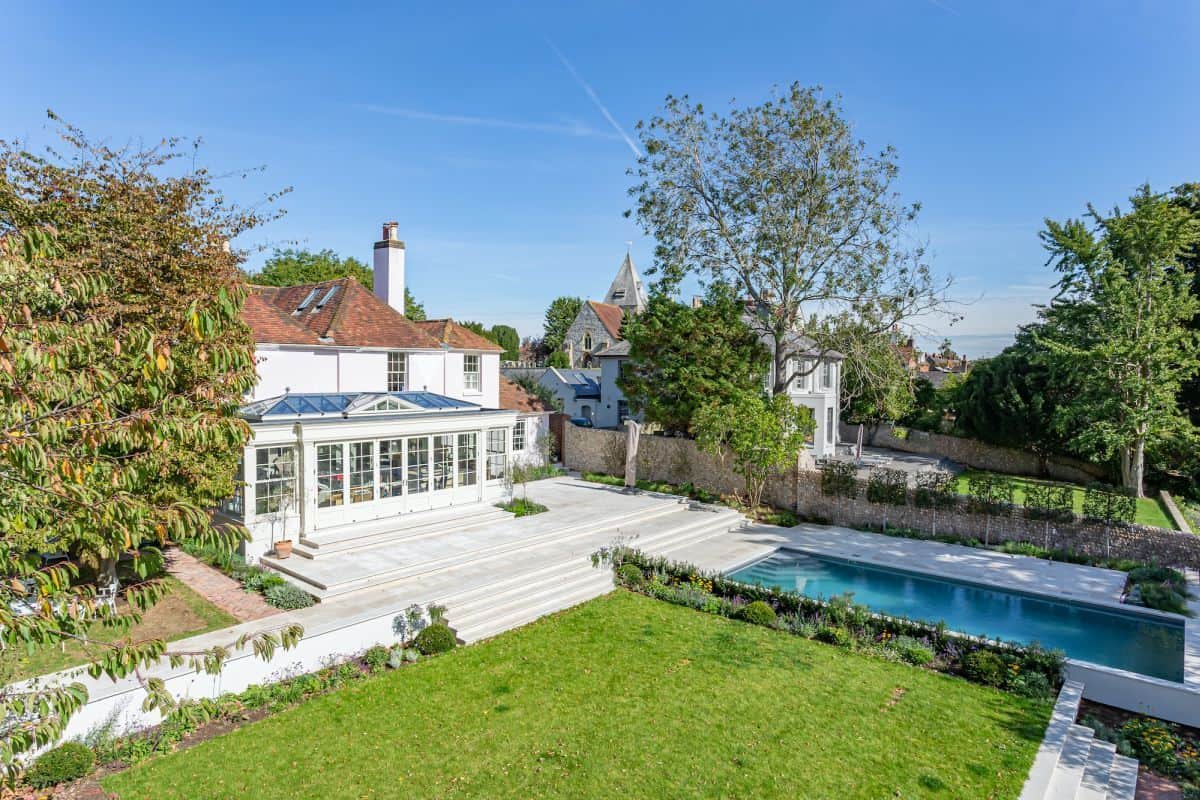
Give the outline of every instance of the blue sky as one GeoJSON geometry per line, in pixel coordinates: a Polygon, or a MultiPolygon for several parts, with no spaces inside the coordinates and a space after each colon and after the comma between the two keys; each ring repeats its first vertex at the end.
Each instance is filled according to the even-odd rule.
{"type": "Polygon", "coordinates": [[[0,137],[47,141],[46,108],[114,143],[177,134],[204,138],[200,160],[219,174],[264,164],[266,172],[222,182],[227,194],[248,205],[272,189],[290,186],[285,217],[240,244],[327,248],[368,261],[381,222],[396,218],[408,247],[408,283],[432,315],[514,324],[524,334],[538,333],[545,304],[562,293],[600,298],[631,241],[636,264],[650,266],[652,245],[623,214],[633,153],[621,134],[660,108],[666,93],[688,94],[712,107],[765,100],[773,87],[796,80],[842,94],[846,112],[870,148],[892,144],[899,150],[904,198],[924,204],[916,234],[929,242],[935,269],[955,276],[965,318],[952,328],[933,322],[969,354],[995,353],[1048,295],[1052,278],[1036,235],[1043,218],[1078,215],[1089,201],[1110,207],[1146,180],[1159,189],[1199,177],[1200,3],[1167,0],[1132,3],[973,3],[966,0],[818,3],[562,4],[314,4],[24,3],[5,0],[7,42],[0,55],[0,137]]]}

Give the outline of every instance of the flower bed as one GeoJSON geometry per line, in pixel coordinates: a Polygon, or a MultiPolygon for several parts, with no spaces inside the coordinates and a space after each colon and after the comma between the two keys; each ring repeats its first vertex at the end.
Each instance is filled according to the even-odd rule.
{"type": "Polygon", "coordinates": [[[291,610],[309,607],[316,603],[313,596],[291,583],[275,572],[248,564],[237,554],[216,547],[188,542],[180,545],[181,549],[199,560],[239,582],[245,590],[261,594],[267,603],[277,608],[291,610]]]}
{"type": "Polygon", "coordinates": [[[1080,713],[1080,723],[1095,730],[1096,737],[1116,745],[1119,753],[1137,759],[1143,767],[1154,773],[1179,782],[1184,800],[1200,800],[1200,730],[1085,701],[1080,713]]]}
{"type": "Polygon", "coordinates": [[[611,563],[619,583],[630,589],[664,601],[731,618],[764,625],[875,656],[949,674],[1028,697],[1050,699],[1061,685],[1064,656],[1060,651],[964,636],[947,630],[946,626],[877,614],[846,596],[820,601],[792,592],[734,581],[721,574],[702,571],[691,565],[650,557],[637,550],[618,546],[593,553],[594,564],[611,563]]]}

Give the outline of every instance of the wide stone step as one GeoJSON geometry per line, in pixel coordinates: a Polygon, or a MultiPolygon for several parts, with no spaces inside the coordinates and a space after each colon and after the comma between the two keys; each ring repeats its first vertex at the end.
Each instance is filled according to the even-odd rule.
{"type": "Polygon", "coordinates": [[[1046,800],[1071,800],[1076,797],[1081,785],[1085,768],[1087,764],[1094,736],[1092,729],[1079,725],[1072,725],[1067,733],[1058,762],[1045,795],[1046,800]]]}
{"type": "Polygon", "coordinates": [[[660,516],[678,512],[683,508],[678,501],[665,501],[621,515],[556,528],[527,537],[509,539],[495,545],[488,545],[442,557],[392,566],[381,560],[371,560],[371,549],[340,555],[348,561],[346,569],[331,567],[332,579],[321,577],[321,571],[308,565],[330,564],[328,560],[289,559],[285,561],[264,556],[261,563],[296,579],[321,600],[366,588],[375,588],[396,581],[428,574],[456,566],[507,555],[544,543],[569,540],[607,530],[615,530],[635,523],[642,523],[660,516]]]}
{"type": "Polygon", "coordinates": [[[564,598],[573,600],[579,596],[597,597],[613,589],[612,573],[605,571],[595,570],[590,573],[566,575],[557,580],[548,579],[522,593],[509,593],[490,602],[488,598],[477,601],[468,608],[448,606],[447,617],[453,626],[462,633],[483,627],[488,621],[523,615],[527,612],[544,608],[555,610],[563,606],[564,598]]]}
{"type": "Polygon", "coordinates": [[[1116,746],[1103,740],[1095,739],[1092,743],[1087,763],[1084,770],[1080,787],[1076,797],[1080,800],[1106,800],[1109,786],[1109,776],[1116,753],[1116,746]]]}
{"type": "Polygon", "coordinates": [[[396,517],[391,520],[360,526],[346,526],[342,529],[301,537],[293,549],[294,554],[313,559],[385,545],[391,545],[437,535],[447,532],[474,528],[512,517],[508,512],[488,503],[453,510],[448,509],[418,514],[414,518],[396,517]]]}
{"type": "Polygon", "coordinates": [[[1134,759],[1118,754],[1114,756],[1110,771],[1108,788],[1106,800],[1134,800],[1136,794],[1138,777],[1138,762],[1134,759]]]}
{"type": "Polygon", "coordinates": [[[469,620],[457,630],[458,636],[468,643],[479,641],[531,622],[545,615],[578,605],[606,593],[611,588],[589,583],[579,586],[574,586],[569,589],[535,604],[525,604],[501,614],[482,616],[469,620]]]}
{"type": "Polygon", "coordinates": [[[1067,681],[1060,690],[1051,717],[1020,796],[1020,800],[1043,800],[1054,777],[1067,736],[1077,717],[1084,688],[1082,683],[1075,681],[1067,681]]]}

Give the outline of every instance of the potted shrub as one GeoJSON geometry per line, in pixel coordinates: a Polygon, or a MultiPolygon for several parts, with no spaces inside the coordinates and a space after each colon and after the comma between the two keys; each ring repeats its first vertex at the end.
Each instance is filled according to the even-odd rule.
{"type": "Polygon", "coordinates": [[[277,558],[284,559],[289,558],[292,552],[293,542],[289,539],[277,540],[274,546],[274,551],[277,558]]]}

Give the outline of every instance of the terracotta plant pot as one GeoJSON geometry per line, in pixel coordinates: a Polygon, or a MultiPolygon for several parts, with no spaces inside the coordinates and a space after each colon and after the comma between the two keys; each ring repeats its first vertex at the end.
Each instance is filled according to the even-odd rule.
{"type": "Polygon", "coordinates": [[[282,559],[288,558],[292,553],[293,544],[291,540],[280,540],[275,543],[274,549],[277,558],[282,559]]]}

